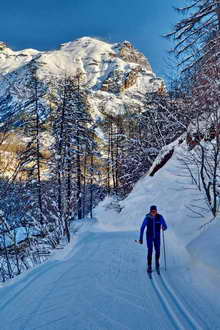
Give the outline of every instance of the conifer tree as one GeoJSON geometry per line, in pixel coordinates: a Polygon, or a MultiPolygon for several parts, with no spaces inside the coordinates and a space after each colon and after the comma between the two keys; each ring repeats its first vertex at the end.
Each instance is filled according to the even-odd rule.
{"type": "Polygon", "coordinates": [[[43,189],[43,176],[42,171],[44,159],[41,149],[41,137],[44,130],[45,109],[43,105],[40,101],[40,96],[42,97],[44,90],[39,81],[37,75],[37,68],[34,61],[30,64],[29,81],[29,104],[25,111],[25,113],[22,117],[22,126],[27,138],[25,150],[22,150],[19,156],[19,160],[21,168],[26,174],[26,193],[29,199],[28,206],[29,210],[27,215],[31,221],[33,221],[43,236],[45,236],[47,231],[47,222],[48,220],[45,214],[44,203],[46,199],[43,189]]]}
{"type": "Polygon", "coordinates": [[[87,180],[88,172],[89,160],[94,143],[93,139],[94,131],[93,122],[88,110],[89,106],[86,89],[81,88],[81,74],[77,73],[74,77],[66,77],[60,80],[56,83],[59,96],[55,101],[56,105],[54,112],[54,116],[53,135],[55,140],[53,148],[54,160],[53,170],[57,178],[58,200],[58,206],[61,222],[65,223],[65,231],[68,232],[68,227],[70,220],[76,216],[80,219],[85,216],[86,210],[86,198],[88,179],[87,180]]]}

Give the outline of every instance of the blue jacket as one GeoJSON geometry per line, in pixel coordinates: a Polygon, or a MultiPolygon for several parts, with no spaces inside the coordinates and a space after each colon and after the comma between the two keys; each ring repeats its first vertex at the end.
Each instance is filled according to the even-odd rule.
{"type": "Polygon", "coordinates": [[[152,239],[160,240],[160,233],[161,227],[162,225],[162,229],[165,230],[167,229],[167,225],[162,215],[158,214],[155,215],[157,216],[152,216],[151,214],[147,214],[145,217],[141,227],[140,234],[140,239],[141,243],[143,240],[143,236],[144,232],[146,226],[147,227],[147,231],[146,234],[147,240],[152,239]]]}

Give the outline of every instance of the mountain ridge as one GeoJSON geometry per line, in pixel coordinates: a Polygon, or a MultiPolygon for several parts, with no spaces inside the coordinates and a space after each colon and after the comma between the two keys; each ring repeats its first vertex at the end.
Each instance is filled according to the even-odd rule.
{"type": "Polygon", "coordinates": [[[82,86],[89,90],[90,98],[92,105],[95,109],[94,113],[100,117],[98,109],[101,101],[106,103],[106,108],[111,109],[108,111],[117,112],[118,108],[122,109],[125,104],[131,104],[135,103],[141,105],[144,95],[148,92],[159,90],[164,84],[162,79],[156,77],[147,58],[132,46],[131,42],[125,41],[118,43],[112,44],[96,39],[88,37],[82,37],[82,38],[62,44],[59,49],[48,51],[40,51],[32,49],[27,49],[19,51],[14,51],[8,48],[6,44],[0,42],[0,82],[2,87],[0,93],[0,102],[7,100],[7,106],[13,107],[17,107],[20,102],[24,103],[25,99],[24,95],[19,97],[19,93],[28,87],[28,76],[30,68],[30,64],[34,61],[37,67],[37,78],[46,85],[56,77],[62,77],[66,74],[73,76],[79,71],[83,78],[82,86]],[[15,90],[19,91],[17,96],[15,90]]]}

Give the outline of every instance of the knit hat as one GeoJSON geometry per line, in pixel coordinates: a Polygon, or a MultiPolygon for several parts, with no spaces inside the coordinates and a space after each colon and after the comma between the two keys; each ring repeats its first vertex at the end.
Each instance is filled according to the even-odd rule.
{"type": "Polygon", "coordinates": [[[154,205],[153,204],[150,208],[150,211],[156,210],[157,212],[157,207],[154,205]]]}

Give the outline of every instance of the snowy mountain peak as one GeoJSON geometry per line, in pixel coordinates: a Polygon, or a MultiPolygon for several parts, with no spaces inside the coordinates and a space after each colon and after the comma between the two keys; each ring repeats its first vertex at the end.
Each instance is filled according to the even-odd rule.
{"type": "Polygon", "coordinates": [[[99,47],[101,48],[107,46],[105,45],[109,45],[107,42],[99,40],[100,39],[89,37],[82,37],[73,41],[68,42],[61,44],[61,45],[60,49],[63,50],[70,50],[70,51],[76,48],[77,47],[84,48],[92,46],[93,47],[99,47]]]}
{"type": "Polygon", "coordinates": [[[1,41],[0,42],[0,56],[1,54],[10,55],[14,53],[12,49],[8,47],[8,46],[5,42],[1,41]]]}
{"type": "Polygon", "coordinates": [[[10,73],[14,72],[28,63],[37,55],[41,53],[37,50],[33,49],[27,49],[16,51],[15,51],[8,47],[6,43],[2,42],[0,42],[0,74],[4,76],[5,76],[10,73]]]}
{"type": "Polygon", "coordinates": [[[147,58],[140,52],[128,41],[121,42],[112,44],[95,38],[87,37],[82,38],[62,44],[60,48],[56,50],[43,52],[32,49],[27,49],[18,51],[14,51],[8,48],[4,42],[0,43],[0,81],[2,88],[0,92],[0,101],[6,99],[11,101],[7,108],[17,107],[19,102],[25,103],[25,100],[17,96],[10,92],[10,86],[16,86],[16,90],[24,90],[29,84],[28,79],[30,79],[30,62],[35,58],[38,69],[37,74],[38,79],[42,81],[42,84],[49,84],[56,77],[63,77],[67,74],[73,76],[80,71],[83,77],[83,85],[88,90],[89,96],[89,101],[93,109],[93,114],[99,116],[99,106],[105,104],[106,112],[117,113],[127,106],[141,105],[145,94],[148,92],[159,91],[164,82],[154,74],[147,58]]]}
{"type": "Polygon", "coordinates": [[[80,48],[85,50],[85,53],[89,54],[90,56],[95,53],[97,54],[100,53],[100,55],[107,55],[111,57],[119,58],[126,62],[134,63],[139,64],[146,68],[147,70],[152,72],[151,66],[148,60],[142,53],[135,49],[133,45],[128,41],[124,41],[119,43],[111,44],[105,41],[100,40],[95,38],[87,37],[83,37],[73,41],[62,44],[60,50],[65,51],[74,51],[80,48]]]}

